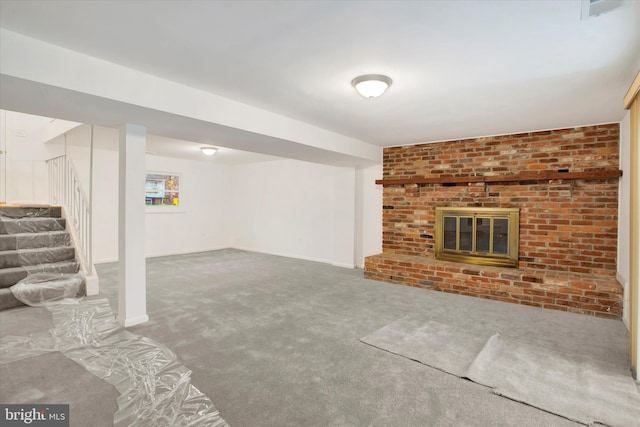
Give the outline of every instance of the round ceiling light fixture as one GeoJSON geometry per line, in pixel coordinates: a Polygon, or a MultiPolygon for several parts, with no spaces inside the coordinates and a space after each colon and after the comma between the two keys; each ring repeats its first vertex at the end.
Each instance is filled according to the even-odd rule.
{"type": "Polygon", "coordinates": [[[201,147],[200,149],[203,154],[207,156],[212,156],[216,153],[217,149],[213,147],[201,147]]]}
{"type": "Polygon", "coordinates": [[[364,75],[354,78],[351,83],[358,93],[364,97],[370,99],[376,98],[382,95],[392,83],[392,80],[388,76],[376,74],[370,74],[368,75],[364,75]]]}

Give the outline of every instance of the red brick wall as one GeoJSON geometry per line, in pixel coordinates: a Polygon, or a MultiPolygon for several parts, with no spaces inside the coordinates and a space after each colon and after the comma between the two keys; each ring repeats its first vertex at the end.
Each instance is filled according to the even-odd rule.
{"type": "MultiPolygon", "coordinates": [[[[548,308],[609,317],[619,317],[622,309],[622,288],[616,279],[618,179],[593,179],[474,183],[462,183],[452,186],[437,184],[385,185],[383,192],[383,253],[365,259],[365,277],[395,283],[548,308]],[[435,206],[478,207],[516,207],[520,209],[519,267],[514,269],[466,265],[435,260],[435,206]]],[[[513,175],[523,172],[557,172],[562,169],[579,172],[619,169],[619,123],[565,129],[385,148],[384,152],[383,179],[513,175]]]]}
{"type": "Polygon", "coordinates": [[[618,168],[619,123],[609,124],[480,138],[385,148],[384,153],[383,178],[388,179],[408,178],[412,177],[465,176],[481,173],[485,175],[513,174],[524,171],[543,171],[567,168],[573,171],[582,171],[618,168]]]}
{"type": "Polygon", "coordinates": [[[429,259],[421,257],[383,253],[367,257],[365,261],[365,278],[416,287],[537,307],[578,313],[603,317],[619,318],[622,313],[622,288],[615,277],[589,275],[573,273],[558,273],[541,270],[526,270],[472,265],[429,259]]]}
{"type": "MultiPolygon", "coordinates": [[[[434,257],[435,206],[520,207],[520,231],[519,268],[538,269],[605,275],[616,275],[618,178],[598,180],[564,180],[459,184],[451,187],[435,184],[385,186],[383,193],[383,252],[388,253],[434,257]]],[[[383,179],[422,177],[487,175],[511,175],[527,171],[556,171],[567,168],[570,172],[619,169],[618,151],[619,124],[606,124],[586,127],[387,148],[384,152],[383,179]]]]}

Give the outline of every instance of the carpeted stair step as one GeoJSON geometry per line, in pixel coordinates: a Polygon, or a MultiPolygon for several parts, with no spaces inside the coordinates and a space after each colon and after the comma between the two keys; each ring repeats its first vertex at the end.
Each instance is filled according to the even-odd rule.
{"type": "Polygon", "coordinates": [[[22,266],[34,266],[40,264],[48,264],[72,260],[74,259],[75,253],[74,248],[69,246],[62,246],[60,247],[50,247],[30,249],[24,249],[5,251],[0,252],[0,269],[3,269],[22,266]]]}
{"type": "Polygon", "coordinates": [[[77,273],[80,268],[78,263],[74,261],[65,261],[56,263],[43,264],[32,266],[17,267],[0,269],[0,288],[7,288],[15,284],[26,277],[30,274],[39,273],[77,273]]]}
{"type": "Polygon", "coordinates": [[[38,217],[44,217],[61,218],[61,206],[28,206],[0,205],[0,216],[3,216],[13,218],[38,217]]]}
{"type": "MultiPolygon", "coordinates": [[[[73,293],[81,282],[82,295],[86,294],[84,278],[62,279],[61,274],[76,274],[80,269],[79,264],[74,260],[75,250],[71,244],[70,234],[65,230],[66,222],[61,216],[61,207],[0,205],[0,310],[24,305],[12,292],[10,288],[17,283],[22,282],[14,290],[22,295],[29,295],[35,299],[42,298],[47,300],[61,296],[65,288],[63,284],[64,280],[76,282],[73,293]]],[[[26,301],[32,301],[27,298],[19,297],[26,301]]]]}
{"type": "Polygon", "coordinates": [[[70,246],[71,243],[69,233],[66,231],[48,231],[50,232],[32,233],[8,234],[0,235],[0,251],[7,251],[21,249],[27,249],[49,247],[70,246]]]}
{"type": "Polygon", "coordinates": [[[61,218],[35,217],[16,218],[0,217],[0,234],[41,233],[39,232],[54,231],[61,231],[65,229],[65,219],[61,218]]]}
{"type": "Polygon", "coordinates": [[[15,297],[9,288],[0,288],[0,310],[21,306],[25,305],[15,298],[15,297]]]}
{"type": "MultiPolygon", "coordinates": [[[[34,283],[25,284],[26,288],[30,291],[25,293],[25,287],[19,292],[23,297],[28,296],[30,301],[39,302],[43,300],[54,300],[59,299],[64,296],[69,297],[75,296],[80,297],[86,295],[86,283],[83,276],[74,275],[69,277],[69,275],[49,278],[45,272],[46,281],[34,280],[34,283]],[[71,289],[74,295],[68,294],[71,289]]],[[[10,288],[2,288],[0,291],[0,310],[26,305],[22,301],[18,300],[10,288]]],[[[39,275],[35,274],[34,278],[39,275]]]]}

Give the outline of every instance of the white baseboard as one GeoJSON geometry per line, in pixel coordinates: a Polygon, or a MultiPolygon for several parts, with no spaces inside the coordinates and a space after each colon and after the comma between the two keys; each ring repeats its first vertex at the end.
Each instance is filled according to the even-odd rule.
{"type": "MultiPolygon", "coordinates": [[[[321,258],[271,251],[259,250],[252,248],[241,247],[235,246],[231,247],[225,246],[227,247],[215,247],[207,249],[202,249],[185,251],[171,252],[164,252],[146,255],[146,259],[176,255],[194,254],[196,253],[213,251],[227,249],[234,249],[271,255],[322,263],[333,265],[339,267],[353,269],[357,266],[353,263],[337,263],[331,260],[321,258]]],[[[110,259],[104,259],[96,260],[94,264],[100,264],[117,262],[118,258],[110,259]]]]}
{"type": "Polygon", "coordinates": [[[149,254],[145,254],[145,258],[149,259],[150,258],[155,258],[176,255],[182,255],[213,251],[225,249],[229,249],[229,246],[216,246],[218,247],[205,248],[192,250],[178,251],[161,252],[149,254]]]}
{"type": "Polygon", "coordinates": [[[310,257],[302,255],[284,253],[280,252],[269,251],[243,247],[235,246],[229,249],[234,249],[271,255],[303,260],[333,265],[339,267],[353,269],[355,264],[341,263],[337,263],[331,260],[325,259],[324,258],[310,257]]]}
{"type": "Polygon", "coordinates": [[[98,295],[99,293],[99,279],[94,268],[94,270],[93,274],[86,276],[85,277],[86,294],[87,296],[91,296],[98,295]]]}
{"type": "Polygon", "coordinates": [[[94,264],[100,264],[113,263],[118,261],[118,258],[104,258],[106,259],[94,260],[94,264]]]}
{"type": "Polygon", "coordinates": [[[143,315],[141,315],[134,317],[123,319],[122,320],[120,316],[118,316],[118,321],[126,327],[129,327],[148,322],[150,317],[146,314],[143,315]]]}
{"type": "MultiPolygon", "coordinates": [[[[163,252],[152,254],[145,255],[145,258],[154,258],[175,255],[179,255],[192,254],[196,253],[213,251],[225,249],[229,249],[231,247],[225,246],[221,247],[215,247],[207,249],[201,249],[184,251],[172,252],[163,252]]],[[[102,258],[104,259],[95,260],[93,264],[102,264],[118,262],[118,258],[102,258]]]]}

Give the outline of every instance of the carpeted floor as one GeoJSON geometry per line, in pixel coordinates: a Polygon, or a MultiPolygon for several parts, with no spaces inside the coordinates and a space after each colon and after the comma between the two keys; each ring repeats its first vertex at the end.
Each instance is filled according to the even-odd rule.
{"type": "MultiPolygon", "coordinates": [[[[361,343],[359,339],[405,316],[416,315],[460,329],[473,324],[476,330],[500,331],[508,336],[553,341],[554,348],[583,354],[628,373],[627,331],[621,322],[363,280],[362,272],[317,263],[234,250],[224,250],[197,254],[151,259],[147,262],[148,323],[131,328],[131,332],[151,338],[175,351],[181,363],[193,371],[191,382],[209,398],[230,426],[569,426],[577,423],[494,394],[491,389],[361,343]]],[[[70,403],[72,426],[111,426],[118,394],[115,389],[57,352],[0,365],[0,403],[70,403]]],[[[19,308],[0,312],[0,335],[23,335],[43,331],[52,326],[51,316],[45,308],[19,308]]],[[[113,310],[117,311],[117,264],[98,265],[102,295],[110,300],[113,310]]]]}
{"type": "Polygon", "coordinates": [[[364,343],[492,388],[495,393],[587,425],[598,423],[616,427],[640,427],[640,396],[638,389],[629,372],[621,372],[618,365],[612,365],[600,358],[591,358],[588,353],[560,349],[552,337],[546,337],[542,342],[531,336],[514,339],[496,330],[492,336],[485,328],[477,328],[474,323],[461,328],[429,320],[425,321],[422,315],[408,315],[361,339],[364,343]]]}
{"type": "Polygon", "coordinates": [[[601,361],[587,357],[581,353],[556,352],[548,343],[525,340],[515,340],[507,336],[496,334],[489,339],[470,367],[467,377],[475,382],[494,388],[496,393],[588,425],[599,423],[615,427],[640,427],[640,399],[637,386],[630,375],[621,375],[614,373],[616,369],[601,361]]]}

